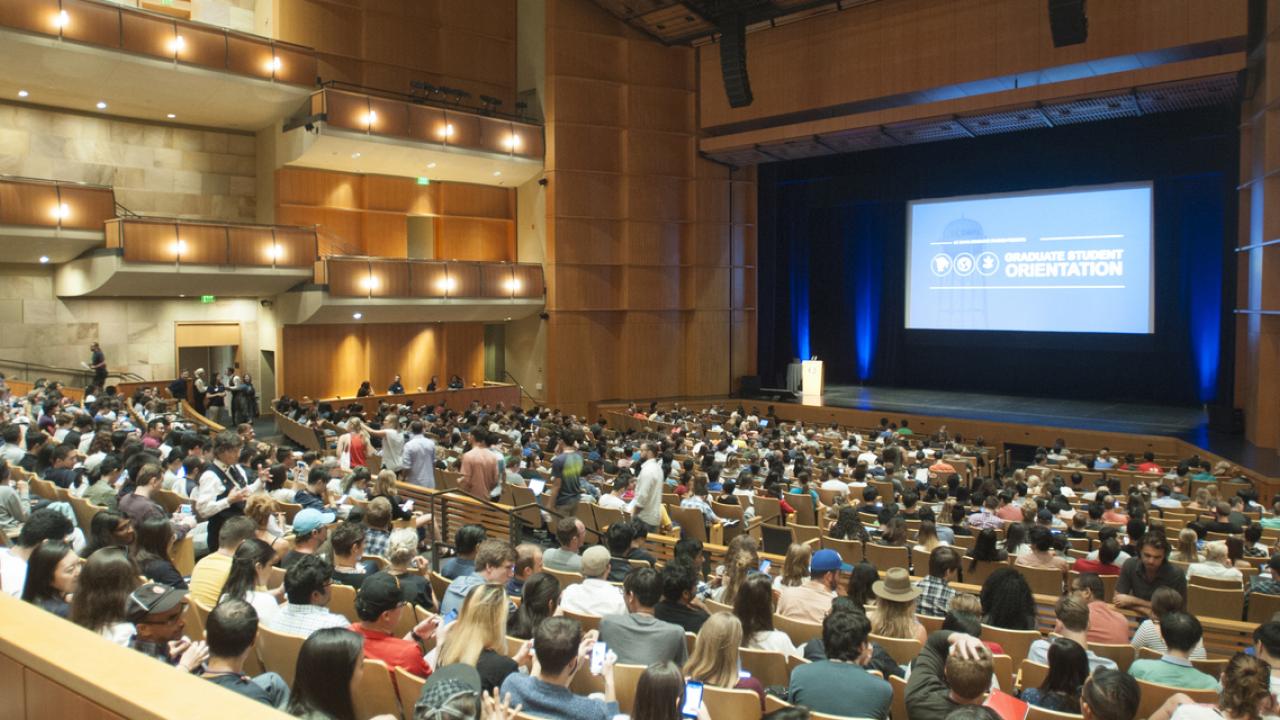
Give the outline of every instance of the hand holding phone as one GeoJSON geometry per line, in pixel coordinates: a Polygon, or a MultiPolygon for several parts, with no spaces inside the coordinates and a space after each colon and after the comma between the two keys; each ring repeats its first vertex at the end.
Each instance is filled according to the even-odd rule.
{"type": "Polygon", "coordinates": [[[758,568],[760,573],[768,574],[769,570],[771,566],[771,561],[767,559],[760,561],[758,568]]]}
{"type": "Polygon", "coordinates": [[[694,680],[687,680],[685,686],[684,701],[681,708],[681,714],[683,718],[697,718],[702,702],[704,683],[694,680]]]}
{"type": "Polygon", "coordinates": [[[607,643],[597,641],[592,647],[590,663],[590,670],[593,675],[601,675],[603,671],[604,665],[608,652],[607,643]]]}

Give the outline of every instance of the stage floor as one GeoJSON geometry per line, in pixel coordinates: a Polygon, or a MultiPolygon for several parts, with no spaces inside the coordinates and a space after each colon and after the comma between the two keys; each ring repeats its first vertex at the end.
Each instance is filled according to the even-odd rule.
{"type": "Polygon", "coordinates": [[[938,390],[848,385],[828,385],[823,398],[823,405],[884,412],[892,420],[894,413],[914,414],[1129,433],[1176,436],[1259,472],[1269,475],[1280,475],[1280,454],[1253,446],[1240,436],[1209,432],[1207,413],[1204,408],[1050,398],[1036,398],[938,390]]]}

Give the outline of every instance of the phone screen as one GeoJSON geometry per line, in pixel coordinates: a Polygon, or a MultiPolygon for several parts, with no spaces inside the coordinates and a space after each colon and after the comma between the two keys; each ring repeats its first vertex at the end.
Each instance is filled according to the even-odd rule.
{"type": "Polygon", "coordinates": [[[442,625],[447,625],[451,623],[457,619],[458,615],[457,609],[453,609],[444,615],[442,621],[442,625]]]}
{"type": "Polygon", "coordinates": [[[590,663],[590,670],[593,675],[602,675],[605,659],[608,651],[606,643],[597,641],[592,647],[592,651],[590,663]]]}
{"type": "Polygon", "coordinates": [[[759,562],[759,572],[767,574],[771,565],[771,561],[766,559],[759,562]]]}
{"type": "Polygon", "coordinates": [[[682,717],[689,718],[696,718],[700,707],[702,703],[703,689],[703,683],[695,680],[686,680],[684,700],[681,710],[682,717]]]}

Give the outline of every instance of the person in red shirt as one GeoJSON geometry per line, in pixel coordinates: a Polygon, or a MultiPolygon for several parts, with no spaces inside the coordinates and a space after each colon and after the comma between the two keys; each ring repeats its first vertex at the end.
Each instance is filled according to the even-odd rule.
{"type": "Polygon", "coordinates": [[[439,618],[431,617],[421,622],[402,638],[393,637],[392,632],[399,623],[412,590],[400,585],[399,578],[386,572],[378,572],[366,578],[356,594],[355,609],[360,621],[349,628],[364,637],[364,652],[366,657],[383,661],[391,672],[394,681],[396,667],[401,667],[413,674],[426,679],[431,673],[431,669],[425,661],[423,651],[415,639],[429,636],[435,629],[439,618]]]}
{"type": "MultiPolygon", "coordinates": [[[[1099,575],[1090,572],[1080,574],[1072,580],[1071,591],[1087,605],[1089,610],[1089,620],[1086,639],[1091,643],[1121,645],[1130,643],[1130,636],[1128,619],[1105,600],[1105,587],[1099,575]]],[[[1060,621],[1055,628],[1055,632],[1061,632],[1062,628],[1060,621]]]]}
{"type": "Polygon", "coordinates": [[[1155,462],[1154,452],[1148,451],[1144,453],[1144,462],[1138,465],[1138,471],[1145,473],[1154,473],[1161,474],[1164,472],[1160,465],[1155,462]]]}
{"type": "Polygon", "coordinates": [[[1119,543],[1115,538],[1107,538],[1099,547],[1097,560],[1090,560],[1086,558],[1078,558],[1072,566],[1073,570],[1080,573],[1091,573],[1099,575],[1119,575],[1120,567],[1114,563],[1121,550],[1119,543]]]}

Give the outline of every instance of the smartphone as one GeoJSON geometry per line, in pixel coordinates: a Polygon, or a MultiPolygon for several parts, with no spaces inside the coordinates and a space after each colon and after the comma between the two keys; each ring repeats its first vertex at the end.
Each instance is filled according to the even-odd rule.
{"type": "Polygon", "coordinates": [[[193,514],[192,505],[190,504],[181,504],[179,510],[181,514],[189,516],[193,514]]]}
{"type": "Polygon", "coordinates": [[[771,561],[767,559],[760,561],[758,568],[760,573],[768,574],[769,570],[771,566],[771,561]]]}
{"type": "Polygon", "coordinates": [[[603,668],[608,650],[606,643],[597,641],[592,647],[590,663],[590,670],[593,675],[602,675],[603,668]]]}
{"type": "Polygon", "coordinates": [[[704,683],[694,680],[687,680],[685,686],[684,701],[681,708],[681,714],[683,718],[697,718],[702,702],[704,683]]]}
{"type": "Polygon", "coordinates": [[[444,615],[441,622],[441,626],[447,625],[453,622],[457,619],[459,614],[457,609],[453,609],[444,615]]]}

